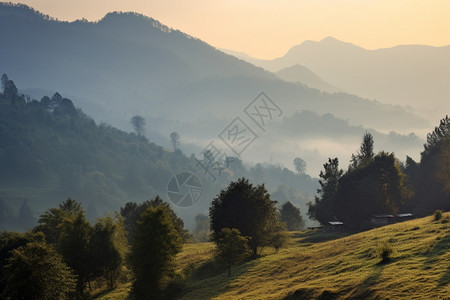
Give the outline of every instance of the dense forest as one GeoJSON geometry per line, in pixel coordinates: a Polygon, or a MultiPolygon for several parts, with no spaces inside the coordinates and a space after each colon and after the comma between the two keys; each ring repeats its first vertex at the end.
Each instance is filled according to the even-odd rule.
{"type": "Polygon", "coordinates": [[[329,158],[328,162],[324,164],[324,170],[320,172],[320,187],[314,203],[309,203],[308,215],[323,224],[333,221],[342,221],[347,228],[355,230],[368,229],[375,225],[369,221],[372,215],[397,215],[401,213],[412,213],[416,216],[426,216],[437,210],[450,211],[450,191],[449,187],[450,177],[449,163],[450,159],[450,120],[447,115],[434,130],[427,135],[427,140],[419,163],[408,157],[405,164],[400,162],[394,153],[389,153],[382,151],[377,154],[374,153],[374,138],[369,132],[364,135],[360,148],[351,158],[351,162],[346,172],[340,168],[338,158],[329,158]]]}
{"type": "Polygon", "coordinates": [[[217,179],[214,183],[198,165],[198,161],[192,156],[186,156],[179,148],[174,151],[155,144],[148,140],[144,134],[124,132],[104,123],[98,124],[79,109],[75,107],[72,101],[56,93],[51,97],[44,97],[39,101],[20,94],[13,81],[3,75],[3,91],[0,95],[0,229],[12,229],[21,230],[32,227],[38,215],[48,208],[69,197],[80,201],[86,208],[86,214],[90,221],[109,212],[117,210],[128,201],[141,202],[159,195],[166,199],[168,184],[173,176],[181,172],[189,172],[201,179],[202,197],[195,206],[184,209],[175,208],[185,221],[188,227],[193,228],[195,214],[207,212],[210,199],[231,180],[244,176],[256,183],[266,182],[268,189],[281,204],[290,200],[302,208],[302,212],[306,213],[306,203],[311,200],[317,186],[317,181],[302,172],[295,172],[275,165],[261,164],[250,166],[235,157],[229,158],[226,166],[215,174],[217,179]]]}

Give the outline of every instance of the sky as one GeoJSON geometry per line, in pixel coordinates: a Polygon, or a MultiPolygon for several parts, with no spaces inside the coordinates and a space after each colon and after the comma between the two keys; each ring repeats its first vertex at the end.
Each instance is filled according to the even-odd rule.
{"type": "Polygon", "coordinates": [[[83,18],[93,21],[101,19],[109,11],[135,11],[156,19],[168,26],[199,38],[215,47],[243,52],[257,58],[270,59],[282,56],[293,46],[308,40],[319,41],[328,36],[369,49],[384,48],[408,44],[421,44],[435,46],[450,45],[450,0],[220,0],[126,0],[24,0],[19,3],[26,4],[44,13],[62,20],[70,21],[83,18]]]}

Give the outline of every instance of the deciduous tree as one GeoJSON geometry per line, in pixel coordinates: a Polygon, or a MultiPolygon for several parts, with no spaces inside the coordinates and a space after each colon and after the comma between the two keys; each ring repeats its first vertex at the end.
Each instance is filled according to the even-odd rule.
{"type": "Polygon", "coordinates": [[[76,277],[68,266],[62,260],[61,256],[50,246],[43,243],[32,242],[13,250],[11,256],[8,260],[8,264],[5,266],[6,280],[6,287],[4,295],[7,299],[35,299],[39,300],[56,299],[67,299],[68,295],[74,291],[76,284],[76,277]]]}
{"type": "Polygon", "coordinates": [[[240,262],[247,254],[249,250],[247,242],[247,238],[243,237],[238,229],[234,228],[222,228],[221,232],[218,235],[217,242],[218,254],[218,258],[226,264],[228,272],[228,276],[230,276],[232,267],[236,264],[240,262]]]}
{"type": "Polygon", "coordinates": [[[287,229],[290,231],[300,230],[304,228],[304,221],[301,215],[300,210],[299,208],[295,206],[289,201],[285,203],[281,206],[280,213],[280,221],[286,223],[287,229]]]}
{"type": "Polygon", "coordinates": [[[276,201],[271,200],[264,185],[252,186],[245,177],[233,182],[231,182],[227,189],[221,191],[219,195],[213,199],[210,209],[209,215],[211,220],[211,228],[213,232],[213,237],[216,242],[219,238],[219,234],[223,228],[235,228],[239,230],[243,236],[248,238],[248,245],[252,252],[253,256],[256,256],[259,247],[269,245],[272,230],[271,226],[277,222],[276,201]]]}
{"type": "Polygon", "coordinates": [[[173,270],[171,263],[177,253],[181,250],[182,240],[178,232],[175,228],[170,217],[167,212],[163,207],[148,207],[141,216],[136,226],[131,245],[131,251],[129,257],[130,266],[134,274],[135,280],[133,283],[132,293],[139,299],[157,299],[161,297],[162,290],[164,289],[165,279],[170,278],[173,270]]]}

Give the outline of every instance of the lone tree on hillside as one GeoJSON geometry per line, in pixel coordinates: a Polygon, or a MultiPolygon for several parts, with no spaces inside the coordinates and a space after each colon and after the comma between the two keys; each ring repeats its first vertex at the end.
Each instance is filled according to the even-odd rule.
{"type": "Polygon", "coordinates": [[[173,132],[170,134],[170,138],[173,145],[174,151],[174,153],[177,149],[177,146],[179,142],[180,138],[179,134],[177,132],[173,132]]]}
{"type": "Polygon", "coordinates": [[[223,228],[235,228],[239,230],[243,236],[248,238],[248,245],[252,252],[253,256],[257,255],[258,248],[262,246],[269,245],[275,227],[278,223],[277,216],[277,211],[275,206],[277,202],[270,199],[270,196],[263,185],[252,186],[245,177],[234,182],[231,182],[227,189],[221,191],[219,195],[213,199],[209,212],[214,241],[218,242],[220,234],[223,228]]]}
{"type": "Polygon", "coordinates": [[[138,140],[140,141],[141,140],[141,136],[144,136],[146,121],[142,116],[136,115],[131,118],[131,123],[138,136],[138,140]]]}
{"type": "Polygon", "coordinates": [[[305,173],[306,169],[306,162],[302,159],[298,157],[293,160],[294,167],[295,165],[295,169],[297,173],[297,174],[301,174],[305,173]]]}

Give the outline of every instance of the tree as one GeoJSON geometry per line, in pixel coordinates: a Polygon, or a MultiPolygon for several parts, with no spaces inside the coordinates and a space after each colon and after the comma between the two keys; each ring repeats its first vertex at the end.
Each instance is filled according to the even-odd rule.
{"type": "Polygon", "coordinates": [[[304,174],[306,170],[306,162],[302,159],[298,157],[294,159],[293,163],[295,167],[297,174],[304,174]]]}
{"type": "Polygon", "coordinates": [[[336,195],[338,188],[338,184],[340,179],[343,174],[343,170],[339,169],[339,162],[337,157],[333,159],[329,158],[327,163],[324,164],[324,171],[321,171],[319,175],[320,179],[319,181],[320,187],[316,192],[320,195],[315,197],[315,204],[308,203],[308,215],[312,218],[318,221],[323,224],[330,221],[333,217],[334,207],[336,200],[336,195]]]}
{"type": "Polygon", "coordinates": [[[14,100],[18,97],[18,90],[13,81],[11,80],[9,80],[5,82],[4,87],[4,91],[3,93],[5,98],[9,99],[14,100]]]}
{"type": "Polygon", "coordinates": [[[76,277],[68,266],[63,262],[61,257],[52,247],[42,243],[32,242],[11,251],[13,255],[8,259],[8,263],[5,267],[6,279],[6,286],[4,296],[8,299],[40,299],[44,300],[49,299],[67,299],[68,295],[75,290],[76,281],[76,277]]]}
{"type": "Polygon", "coordinates": [[[270,234],[272,230],[271,226],[277,222],[277,211],[275,206],[277,202],[270,199],[270,196],[264,186],[264,184],[255,186],[249,183],[247,179],[242,178],[234,182],[231,182],[227,189],[221,191],[219,195],[213,200],[209,210],[209,216],[211,220],[211,229],[213,232],[213,239],[217,242],[219,238],[219,234],[223,228],[235,228],[239,230],[244,237],[248,238],[248,246],[252,251],[252,255],[256,256],[259,247],[269,245],[270,243],[270,234]]]}
{"type": "Polygon", "coordinates": [[[402,172],[398,163],[393,153],[379,152],[369,164],[347,173],[339,181],[339,185],[335,204],[332,209],[335,215],[349,227],[356,229],[360,228],[361,223],[369,219],[372,214],[395,214],[409,196],[409,191],[404,185],[405,176],[402,172]]]}
{"type": "Polygon", "coordinates": [[[138,221],[139,221],[142,214],[149,207],[156,207],[160,206],[164,208],[170,217],[176,229],[184,240],[186,239],[188,234],[184,227],[184,223],[182,219],[177,216],[168,203],[163,200],[157,195],[154,199],[145,201],[140,204],[134,202],[130,202],[126,203],[124,207],[120,209],[120,214],[124,219],[124,225],[125,229],[128,233],[129,241],[131,241],[133,235],[138,221]]]}
{"type": "Polygon", "coordinates": [[[179,134],[177,132],[173,132],[170,134],[170,138],[174,148],[174,153],[177,149],[177,146],[179,142],[180,138],[179,134]]]}
{"type": "Polygon", "coordinates": [[[118,214],[114,218],[110,216],[98,219],[97,223],[94,225],[91,240],[90,238],[89,248],[91,263],[94,268],[94,275],[103,277],[106,281],[109,289],[114,289],[116,285],[116,282],[119,277],[123,260],[127,252],[127,242],[123,226],[123,220],[118,214]]]}
{"type": "Polygon", "coordinates": [[[425,158],[430,155],[433,151],[437,149],[441,143],[443,141],[450,138],[450,119],[447,114],[447,116],[441,120],[439,126],[435,127],[434,131],[428,134],[427,135],[427,142],[424,146],[424,150],[422,153],[422,159],[425,158]]]}
{"type": "Polygon", "coordinates": [[[359,150],[356,155],[352,155],[351,164],[349,168],[354,169],[360,166],[364,166],[368,164],[373,158],[375,154],[374,153],[374,140],[372,134],[371,134],[367,132],[363,135],[363,139],[359,150]]]}
{"type": "Polygon", "coordinates": [[[90,278],[93,274],[96,267],[92,262],[91,255],[89,247],[93,229],[85,217],[84,212],[78,213],[74,219],[64,219],[62,224],[58,225],[61,227],[60,237],[58,243],[58,249],[62,256],[65,263],[72,268],[77,276],[76,295],[78,299],[83,295],[85,287],[89,283],[90,278]]]}
{"type": "Polygon", "coordinates": [[[135,279],[133,283],[132,293],[139,299],[150,299],[161,298],[162,291],[167,281],[171,276],[173,271],[171,264],[177,253],[181,250],[182,240],[179,234],[172,223],[171,219],[166,210],[162,207],[148,207],[142,215],[136,226],[132,240],[129,261],[135,279]]]}
{"type": "Polygon", "coordinates": [[[281,206],[280,213],[280,221],[286,223],[287,229],[290,231],[300,230],[304,228],[304,221],[301,215],[300,210],[299,208],[295,206],[289,201],[285,203],[281,206]]]}
{"type": "Polygon", "coordinates": [[[69,198],[59,205],[59,208],[52,208],[48,210],[42,215],[38,218],[37,225],[33,231],[36,232],[43,232],[48,243],[57,244],[59,240],[62,227],[62,223],[66,220],[71,220],[75,219],[77,215],[84,213],[84,211],[80,203],[69,198]]]}
{"type": "Polygon", "coordinates": [[[9,79],[7,75],[8,74],[3,74],[1,78],[1,86],[3,93],[4,93],[6,85],[6,82],[10,80],[9,79]]]}
{"type": "Polygon", "coordinates": [[[32,242],[38,242],[42,243],[46,237],[41,233],[36,233],[28,232],[24,233],[4,231],[0,233],[0,296],[2,296],[6,286],[6,282],[7,276],[5,273],[5,267],[8,263],[8,259],[11,257],[13,250],[32,242]]]}
{"type": "Polygon", "coordinates": [[[417,215],[427,215],[433,213],[436,209],[450,210],[450,155],[450,119],[447,115],[433,131],[427,135],[427,142],[424,146],[424,150],[421,154],[421,160],[419,165],[415,169],[411,176],[416,195],[414,200],[416,207],[417,215]]]}
{"type": "Polygon", "coordinates": [[[138,136],[138,140],[140,141],[142,136],[144,135],[146,121],[142,116],[136,115],[131,118],[131,123],[138,136]]]}
{"type": "Polygon", "coordinates": [[[210,221],[209,217],[203,214],[197,214],[195,218],[195,227],[193,232],[197,238],[200,242],[204,242],[208,241],[208,235],[210,231],[210,221]]]}
{"type": "Polygon", "coordinates": [[[243,259],[247,254],[249,250],[246,238],[242,236],[239,230],[235,228],[222,228],[221,232],[218,235],[217,243],[218,253],[218,258],[226,264],[228,272],[228,276],[230,276],[232,267],[243,259]]]}

